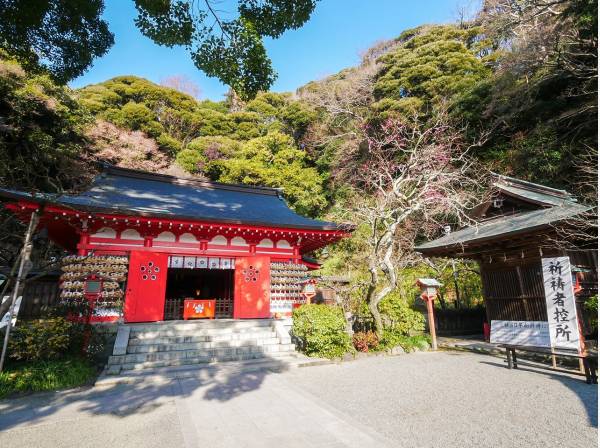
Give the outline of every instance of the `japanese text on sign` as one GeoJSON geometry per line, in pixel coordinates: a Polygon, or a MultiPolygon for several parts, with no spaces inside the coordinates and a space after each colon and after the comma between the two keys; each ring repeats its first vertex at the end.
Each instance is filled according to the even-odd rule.
{"type": "Polygon", "coordinates": [[[570,261],[568,257],[556,257],[554,258],[542,258],[542,264],[550,337],[552,347],[575,349],[579,349],[579,331],[571,273],[570,261]]]}
{"type": "Polygon", "coordinates": [[[541,347],[550,347],[549,324],[545,321],[513,321],[491,320],[491,335],[490,342],[494,343],[541,347]]]}

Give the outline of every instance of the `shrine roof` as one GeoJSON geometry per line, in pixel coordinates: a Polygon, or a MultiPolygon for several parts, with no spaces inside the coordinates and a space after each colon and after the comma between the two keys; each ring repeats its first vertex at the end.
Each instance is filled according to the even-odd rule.
{"type": "Polygon", "coordinates": [[[66,194],[59,195],[35,194],[0,188],[0,196],[5,198],[53,204],[76,210],[150,217],[162,217],[234,224],[260,225],[277,227],[322,230],[348,230],[347,226],[303,217],[291,210],[283,198],[281,189],[211,182],[190,178],[183,178],[115,167],[106,165],[101,173],[94,180],[89,189],[81,193],[72,195],[66,194]]]}
{"type": "Polygon", "coordinates": [[[453,231],[435,240],[421,244],[414,249],[428,256],[465,256],[465,254],[477,254],[483,245],[498,244],[510,247],[507,242],[516,237],[529,237],[535,234],[541,234],[555,227],[567,225],[587,213],[591,212],[592,208],[577,203],[577,199],[567,191],[494,173],[492,177],[492,192],[496,198],[503,195],[516,199],[517,206],[504,209],[496,204],[498,214],[492,214],[488,219],[486,210],[492,208],[492,199],[478,206],[479,211],[472,216],[478,221],[476,225],[453,231]]]}
{"type": "Polygon", "coordinates": [[[499,191],[528,202],[542,206],[558,206],[570,203],[576,203],[577,201],[570,193],[564,190],[557,189],[511,177],[497,174],[494,174],[494,180],[493,185],[499,191]]]}
{"type": "Polygon", "coordinates": [[[576,203],[568,203],[563,205],[526,212],[510,216],[503,216],[468,227],[455,231],[435,240],[419,245],[414,249],[427,255],[437,255],[446,251],[446,255],[459,254],[465,246],[492,240],[501,240],[515,235],[546,228],[562,222],[566,222],[592,209],[576,203]]]}

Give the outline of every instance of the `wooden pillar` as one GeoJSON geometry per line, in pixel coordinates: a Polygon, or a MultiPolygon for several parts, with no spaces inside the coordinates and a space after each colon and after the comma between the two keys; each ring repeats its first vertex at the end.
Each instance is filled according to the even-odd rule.
{"type": "Polygon", "coordinates": [[[484,280],[484,273],[485,265],[483,259],[479,258],[477,261],[479,269],[479,275],[481,280],[484,303],[486,315],[487,323],[491,325],[490,311],[489,302],[489,293],[486,288],[486,283],[484,280]]]}
{"type": "Polygon", "coordinates": [[[83,256],[87,254],[87,246],[89,245],[90,237],[89,232],[85,231],[81,231],[83,232],[80,232],[80,238],[78,246],[78,255],[83,256]]]}
{"type": "Polygon", "coordinates": [[[88,220],[84,219],[82,222],[82,227],[79,232],[80,238],[78,246],[78,255],[83,256],[87,254],[87,247],[90,241],[90,235],[88,227],[88,220]]]}
{"type": "Polygon", "coordinates": [[[426,301],[427,302],[428,320],[430,334],[432,341],[432,348],[434,351],[437,350],[437,340],[435,326],[435,322],[433,306],[434,297],[428,297],[426,301]]]}

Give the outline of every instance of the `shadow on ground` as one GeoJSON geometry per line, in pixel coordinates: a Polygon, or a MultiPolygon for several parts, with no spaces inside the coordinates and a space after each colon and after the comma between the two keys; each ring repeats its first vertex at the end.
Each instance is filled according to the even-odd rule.
{"type": "Polygon", "coordinates": [[[130,384],[116,384],[99,387],[91,387],[48,393],[42,393],[8,399],[0,400],[0,431],[9,429],[24,423],[35,424],[56,413],[71,410],[90,414],[123,417],[133,414],[148,413],[167,402],[171,402],[175,399],[190,396],[200,389],[203,400],[215,400],[224,402],[259,389],[268,375],[286,370],[288,366],[283,362],[274,358],[264,358],[268,363],[268,367],[236,368],[231,366],[213,365],[200,368],[179,370],[156,375],[151,378],[140,377],[140,381],[130,384]],[[181,380],[185,380],[185,389],[181,385],[181,380]]]}

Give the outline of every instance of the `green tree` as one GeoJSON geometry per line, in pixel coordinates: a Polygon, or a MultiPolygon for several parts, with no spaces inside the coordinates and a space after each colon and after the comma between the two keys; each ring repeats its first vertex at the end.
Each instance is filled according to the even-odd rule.
{"type": "Polygon", "coordinates": [[[186,148],[178,153],[176,157],[176,161],[178,165],[187,171],[194,174],[200,172],[206,159],[203,154],[198,151],[191,149],[186,148]]]}
{"type": "Polygon", "coordinates": [[[55,81],[64,83],[82,74],[91,64],[94,58],[104,55],[114,42],[113,35],[108,29],[108,25],[101,17],[104,7],[104,0],[0,0],[0,47],[16,57],[27,69],[44,68],[51,74],[55,81]]]}
{"type": "Polygon", "coordinates": [[[471,130],[483,130],[488,134],[487,143],[479,152],[480,157],[501,172],[558,187],[571,189],[578,183],[580,158],[591,148],[597,148],[597,2],[592,0],[558,0],[553,2],[530,0],[515,2],[508,0],[489,0],[477,19],[482,25],[487,36],[503,48],[492,76],[460,92],[453,107],[455,116],[468,124],[471,130]]]}
{"type": "Polygon", "coordinates": [[[260,185],[283,188],[284,195],[289,201],[291,206],[299,213],[313,216],[323,209],[327,203],[323,189],[323,179],[316,169],[310,166],[306,152],[297,149],[292,138],[279,132],[272,132],[265,136],[256,138],[249,141],[231,158],[214,160],[207,163],[205,171],[212,178],[221,182],[242,183],[252,185],[260,185]]]}
{"type": "Polygon", "coordinates": [[[203,136],[191,141],[187,148],[191,150],[194,150],[204,155],[209,160],[217,160],[215,159],[234,157],[242,147],[242,143],[236,140],[223,136],[203,136]]]}
{"type": "Polygon", "coordinates": [[[176,161],[183,169],[193,174],[199,173],[203,171],[207,162],[232,157],[241,149],[241,143],[228,137],[218,136],[207,136],[200,137],[190,142],[185,149],[181,151],[177,154],[176,161]]]}
{"type": "MultiPolygon", "coordinates": [[[[263,37],[277,38],[287,30],[300,28],[310,17],[318,0],[237,0],[238,14],[231,18],[222,18],[213,1],[207,0],[202,7],[192,0],[133,0],[138,13],[135,23],[142,33],[158,44],[169,47],[184,46],[189,52],[196,67],[230,86],[244,99],[252,98],[261,90],[268,90],[276,76],[263,44],[263,37]]],[[[0,0],[0,45],[28,65],[47,69],[56,80],[63,83],[80,75],[91,65],[93,59],[106,53],[115,41],[107,23],[101,18],[104,7],[104,0],[0,0]]]]}
{"type": "Polygon", "coordinates": [[[419,112],[455,95],[491,74],[489,63],[495,56],[491,49],[492,42],[484,37],[482,28],[473,26],[463,27],[452,25],[437,25],[435,26],[424,26],[403,32],[397,39],[399,46],[379,59],[381,67],[377,74],[373,88],[376,101],[373,107],[380,113],[387,111],[394,111],[409,115],[415,112],[419,112]]]}
{"type": "Polygon", "coordinates": [[[86,126],[92,119],[72,96],[69,89],[57,85],[46,75],[28,75],[18,63],[3,56],[0,51],[0,185],[5,187],[52,192],[58,192],[72,187],[86,178],[85,173],[89,170],[80,163],[79,159],[84,148],[84,131],[86,126]]]}
{"type": "Polygon", "coordinates": [[[105,118],[119,126],[133,130],[140,130],[145,132],[152,137],[158,137],[163,131],[163,126],[155,120],[155,114],[146,105],[138,103],[132,101],[126,104],[120,109],[108,109],[103,115],[105,118]]]}

